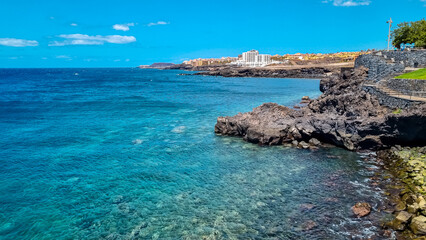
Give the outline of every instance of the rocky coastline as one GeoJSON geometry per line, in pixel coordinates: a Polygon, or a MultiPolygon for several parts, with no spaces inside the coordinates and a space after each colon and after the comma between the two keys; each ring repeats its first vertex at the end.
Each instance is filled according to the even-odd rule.
{"type": "MultiPolygon", "coordinates": [[[[246,141],[261,145],[292,145],[299,148],[308,149],[314,149],[329,144],[352,151],[377,151],[377,161],[383,163],[384,170],[392,173],[393,179],[387,188],[389,189],[390,207],[384,210],[395,216],[382,224],[385,229],[392,229],[397,231],[398,239],[413,239],[420,236],[426,236],[426,189],[425,180],[426,172],[425,168],[426,124],[426,103],[418,102],[410,102],[401,109],[386,105],[380,95],[368,90],[365,86],[366,82],[371,82],[371,71],[376,77],[378,69],[366,68],[360,64],[351,69],[346,68],[339,71],[304,71],[307,75],[312,72],[311,78],[315,78],[323,74],[321,78],[320,89],[323,94],[317,99],[312,100],[304,96],[300,105],[291,108],[272,103],[266,103],[247,113],[240,113],[234,116],[218,117],[215,127],[216,134],[221,135],[242,137],[246,141]]],[[[262,76],[259,70],[248,71],[244,70],[223,70],[199,73],[203,75],[234,77],[262,76]]],[[[353,212],[361,217],[366,215],[371,210],[368,203],[354,203],[353,212]]],[[[385,179],[377,180],[384,183],[385,179]]],[[[298,72],[290,76],[297,76],[298,72]]],[[[386,235],[391,234],[385,230],[386,235]]],[[[369,58],[364,56],[364,61],[369,58]]]]}
{"type": "Polygon", "coordinates": [[[264,78],[262,77],[271,78],[324,78],[331,75],[334,71],[335,73],[337,69],[333,69],[324,67],[306,67],[308,68],[284,69],[278,69],[256,68],[225,68],[212,70],[204,72],[200,72],[193,74],[196,75],[214,76],[231,77],[253,77],[264,78]]]}
{"type": "Polygon", "coordinates": [[[346,71],[339,75],[334,73],[328,78],[321,81],[320,89],[324,92],[318,99],[312,100],[303,107],[299,109],[290,108],[273,103],[266,103],[256,108],[252,112],[241,114],[231,117],[219,117],[214,131],[218,134],[243,137],[246,141],[262,145],[275,145],[289,143],[299,146],[309,142],[314,138],[321,142],[328,143],[351,150],[374,150],[385,149],[397,144],[408,146],[421,146],[426,145],[426,104],[415,104],[408,108],[398,112],[380,104],[376,96],[363,90],[363,84],[368,73],[367,69],[361,67],[350,71],[346,71]]]}

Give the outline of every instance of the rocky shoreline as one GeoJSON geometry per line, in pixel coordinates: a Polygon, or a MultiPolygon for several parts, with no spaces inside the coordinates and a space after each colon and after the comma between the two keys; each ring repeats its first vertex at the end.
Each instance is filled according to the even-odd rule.
{"type": "Polygon", "coordinates": [[[243,137],[246,141],[262,145],[277,145],[285,143],[293,143],[298,146],[302,142],[307,143],[314,139],[351,150],[358,150],[367,149],[374,150],[385,149],[397,144],[409,146],[426,146],[426,104],[416,104],[406,109],[397,112],[393,109],[381,106],[376,96],[364,91],[362,87],[366,77],[367,69],[361,67],[350,72],[345,72],[339,75],[335,74],[321,81],[320,89],[324,92],[319,98],[311,101],[304,107],[298,110],[272,103],[266,103],[256,108],[251,112],[241,114],[231,117],[219,117],[214,131],[218,134],[243,137]]]}
{"type": "Polygon", "coordinates": [[[425,198],[426,190],[425,178],[426,174],[426,147],[409,148],[407,147],[395,146],[390,149],[377,152],[379,159],[382,160],[387,170],[392,173],[396,184],[392,185],[393,191],[388,192],[394,206],[393,210],[394,218],[392,221],[386,223],[385,226],[400,232],[410,239],[414,239],[418,235],[426,235],[426,202],[425,198]]]}
{"type": "Polygon", "coordinates": [[[286,69],[278,69],[256,68],[224,68],[201,72],[195,73],[194,75],[216,76],[229,77],[246,77],[269,78],[318,78],[316,79],[324,78],[331,75],[334,72],[336,72],[336,69],[327,68],[323,67],[306,67],[308,68],[286,69]]]}
{"type": "MultiPolygon", "coordinates": [[[[426,187],[425,182],[426,172],[425,168],[426,124],[426,103],[413,102],[402,109],[397,109],[383,105],[378,96],[364,88],[364,84],[372,79],[368,78],[370,69],[360,66],[354,69],[344,69],[340,72],[333,71],[313,70],[296,71],[292,73],[275,74],[278,76],[297,76],[303,72],[307,74],[312,73],[311,79],[323,74],[319,89],[324,93],[317,99],[312,100],[307,97],[303,98],[300,106],[291,108],[272,103],[266,103],[254,109],[250,112],[228,117],[219,117],[215,126],[215,132],[220,135],[238,136],[249,142],[261,145],[292,145],[299,148],[308,149],[314,149],[324,145],[330,144],[353,151],[378,151],[377,161],[382,162],[385,170],[393,173],[393,180],[389,185],[390,207],[383,209],[388,212],[394,214],[393,218],[383,224],[384,229],[392,229],[398,231],[398,239],[413,239],[418,236],[426,236],[426,187]]],[[[269,76],[270,72],[266,73],[258,70],[227,70],[198,73],[204,75],[232,77],[269,76]]],[[[371,209],[367,203],[358,203],[353,207],[354,214],[361,217],[367,215],[371,209]]],[[[385,179],[378,179],[379,182],[385,182],[385,179]]],[[[385,230],[386,236],[391,234],[385,230]]],[[[302,74],[303,78],[309,78],[302,74]]]]}

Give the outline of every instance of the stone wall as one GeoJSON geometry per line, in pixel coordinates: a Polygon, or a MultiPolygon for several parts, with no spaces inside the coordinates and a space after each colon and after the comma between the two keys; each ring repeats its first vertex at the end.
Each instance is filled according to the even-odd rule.
{"type": "Polygon", "coordinates": [[[396,91],[400,92],[406,95],[409,95],[422,97],[426,97],[426,80],[401,79],[391,79],[386,81],[385,85],[389,88],[396,91]]]}
{"type": "Polygon", "coordinates": [[[386,51],[380,52],[383,54],[383,58],[384,58],[391,61],[389,62],[403,64],[405,67],[422,68],[426,67],[426,51],[422,50],[419,50],[415,51],[403,51],[405,52],[397,51],[386,51]]]}
{"type": "Polygon", "coordinates": [[[393,97],[383,93],[378,90],[374,87],[370,86],[363,86],[363,90],[373,95],[377,96],[377,97],[379,101],[380,105],[386,106],[393,109],[399,109],[397,108],[404,109],[409,107],[412,105],[417,103],[417,102],[409,100],[393,97]]]}
{"type": "Polygon", "coordinates": [[[403,72],[406,67],[414,67],[418,68],[422,67],[426,67],[426,51],[422,50],[417,51],[407,51],[403,52],[399,51],[384,51],[374,52],[370,54],[362,55],[357,58],[355,62],[355,67],[363,66],[369,69],[368,80],[375,82],[377,82],[385,78],[392,77],[398,75],[403,72]]]}

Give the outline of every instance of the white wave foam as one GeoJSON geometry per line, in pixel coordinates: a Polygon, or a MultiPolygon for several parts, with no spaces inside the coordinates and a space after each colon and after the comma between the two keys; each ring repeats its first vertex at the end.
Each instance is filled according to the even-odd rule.
{"type": "Polygon", "coordinates": [[[139,139],[136,139],[131,142],[135,145],[139,145],[143,143],[143,140],[139,139]]]}
{"type": "Polygon", "coordinates": [[[183,133],[185,131],[186,127],[184,126],[178,126],[174,128],[171,132],[178,133],[183,133]]]}

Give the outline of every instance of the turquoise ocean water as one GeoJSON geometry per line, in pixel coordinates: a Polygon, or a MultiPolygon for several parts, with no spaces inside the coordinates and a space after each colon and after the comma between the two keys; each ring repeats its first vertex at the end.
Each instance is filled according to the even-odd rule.
{"type": "Polygon", "coordinates": [[[377,229],[375,224],[366,219],[361,221],[353,217],[350,208],[356,201],[367,200],[376,208],[384,194],[378,189],[371,188],[368,183],[371,175],[365,168],[370,166],[358,154],[335,148],[330,148],[313,151],[281,147],[262,147],[247,143],[238,138],[215,136],[214,129],[217,117],[245,112],[265,102],[274,102],[289,106],[299,102],[303,95],[320,96],[318,80],[290,79],[230,78],[178,75],[182,71],[170,71],[127,69],[0,69],[0,239],[358,239],[371,236],[377,229]]]}

